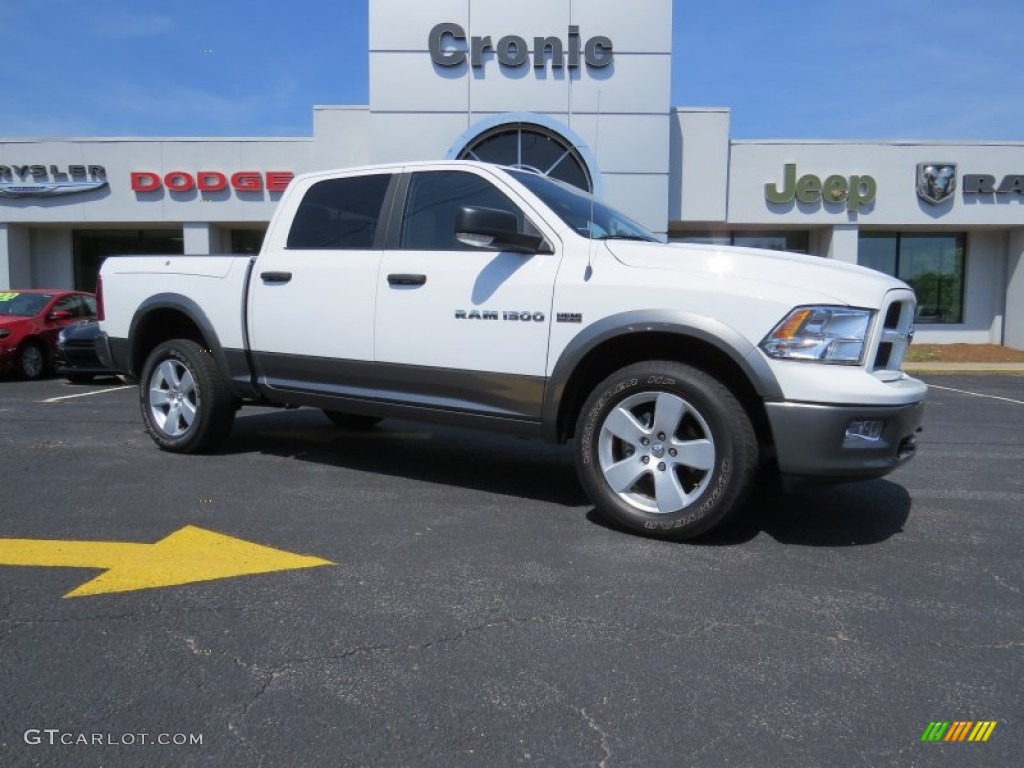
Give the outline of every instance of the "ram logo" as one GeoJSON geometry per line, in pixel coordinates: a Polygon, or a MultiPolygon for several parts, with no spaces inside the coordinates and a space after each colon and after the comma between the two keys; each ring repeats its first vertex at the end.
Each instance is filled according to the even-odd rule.
{"type": "Polygon", "coordinates": [[[917,167],[917,193],[920,198],[933,205],[938,205],[954,194],[956,186],[957,167],[955,163],[919,163],[917,167]]]}

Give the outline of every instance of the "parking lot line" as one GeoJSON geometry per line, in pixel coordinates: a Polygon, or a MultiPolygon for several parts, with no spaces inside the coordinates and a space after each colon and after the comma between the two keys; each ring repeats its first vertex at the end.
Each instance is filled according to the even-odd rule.
{"type": "Polygon", "coordinates": [[[929,388],[955,392],[968,395],[985,398],[1003,401],[1021,405],[1024,405],[1024,401],[998,396],[974,392],[948,387],[941,386],[933,384],[928,384],[929,388]]]}
{"type": "Polygon", "coordinates": [[[70,399],[83,397],[115,391],[122,390],[128,388],[134,388],[135,385],[124,385],[122,386],[114,387],[88,392],[50,398],[39,402],[46,403],[52,403],[70,399]]]}

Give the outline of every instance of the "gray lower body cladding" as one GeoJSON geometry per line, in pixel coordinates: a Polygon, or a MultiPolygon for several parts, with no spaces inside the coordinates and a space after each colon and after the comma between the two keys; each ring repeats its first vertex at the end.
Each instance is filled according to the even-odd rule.
{"type": "Polygon", "coordinates": [[[819,404],[815,403],[768,402],[766,408],[774,439],[780,473],[785,475],[805,478],[812,482],[822,483],[874,478],[886,475],[910,459],[916,450],[916,434],[920,429],[923,413],[923,402],[893,407],[819,404]],[[878,421],[882,423],[881,432],[876,440],[846,436],[847,427],[854,421],[878,421]]]}

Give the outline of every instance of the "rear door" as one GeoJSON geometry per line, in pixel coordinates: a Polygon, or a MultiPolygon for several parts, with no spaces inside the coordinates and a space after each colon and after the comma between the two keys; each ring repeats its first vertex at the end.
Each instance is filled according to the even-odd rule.
{"type": "Polygon", "coordinates": [[[306,179],[306,189],[296,189],[299,201],[291,216],[283,215],[279,220],[291,222],[287,232],[268,232],[268,243],[258,258],[250,281],[248,320],[251,347],[258,376],[272,389],[336,394],[353,365],[370,365],[374,351],[374,308],[385,231],[386,214],[393,174],[382,173],[306,179]]]}
{"type": "Polygon", "coordinates": [[[469,168],[456,170],[423,170],[410,173],[400,221],[383,256],[376,291],[378,300],[375,335],[378,376],[387,379],[389,389],[421,405],[517,419],[539,420],[543,391],[552,298],[560,255],[502,252],[465,245],[455,238],[455,216],[463,205],[511,211],[518,217],[521,231],[542,232],[557,250],[557,239],[539,228],[540,218],[531,214],[499,178],[469,168]]]}

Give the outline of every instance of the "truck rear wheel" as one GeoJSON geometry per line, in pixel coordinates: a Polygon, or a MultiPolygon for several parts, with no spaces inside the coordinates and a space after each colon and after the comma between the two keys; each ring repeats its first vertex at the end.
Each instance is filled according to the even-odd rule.
{"type": "Polygon", "coordinates": [[[607,378],[594,389],[582,409],[576,428],[576,461],[581,482],[597,509],[613,522],[630,531],[664,539],[680,540],[695,537],[724,522],[743,502],[754,480],[758,463],[758,445],[750,419],[731,391],[705,372],[687,365],[664,360],[629,365],[607,378]]]}
{"type": "Polygon", "coordinates": [[[236,410],[234,400],[208,352],[195,342],[187,339],[174,339],[158,345],[149,356],[143,368],[140,380],[140,406],[147,431],[160,448],[171,452],[198,453],[216,449],[230,433],[236,410]]]}

